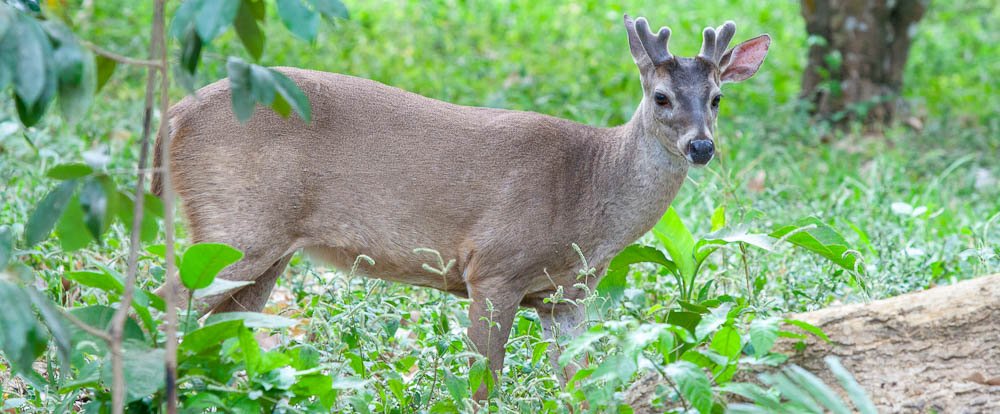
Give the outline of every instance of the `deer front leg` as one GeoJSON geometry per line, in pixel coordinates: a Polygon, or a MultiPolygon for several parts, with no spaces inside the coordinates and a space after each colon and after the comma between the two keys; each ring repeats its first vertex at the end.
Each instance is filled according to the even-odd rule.
{"type": "MultiPolygon", "coordinates": [[[[468,282],[468,292],[472,301],[469,311],[470,325],[468,329],[468,336],[478,352],[487,358],[494,384],[499,384],[499,376],[503,367],[506,345],[517,310],[523,296],[523,291],[513,288],[509,283],[502,280],[487,280],[476,283],[468,282]]],[[[489,392],[485,383],[476,390],[474,400],[479,401],[487,399],[489,392]]]]}
{"type": "Polygon", "coordinates": [[[583,333],[584,324],[586,316],[584,307],[571,303],[559,303],[557,304],[542,304],[535,307],[539,317],[544,337],[552,342],[548,349],[548,354],[551,364],[559,379],[561,385],[565,388],[579,368],[586,366],[588,356],[576,361],[570,361],[564,368],[559,364],[562,348],[558,340],[561,337],[574,338],[583,333]]]}

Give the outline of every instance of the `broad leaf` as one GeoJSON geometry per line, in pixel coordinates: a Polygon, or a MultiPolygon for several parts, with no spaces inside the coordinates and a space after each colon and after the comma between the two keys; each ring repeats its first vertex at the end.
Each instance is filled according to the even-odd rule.
{"type": "Polygon", "coordinates": [[[95,177],[90,177],[84,181],[79,197],[80,204],[84,213],[84,220],[86,227],[94,238],[100,243],[102,234],[110,225],[110,220],[114,211],[113,206],[109,197],[105,182],[95,177]]]}
{"type": "Polygon", "coordinates": [[[48,336],[38,323],[32,310],[30,299],[22,287],[0,280],[0,301],[5,309],[0,314],[0,348],[3,352],[4,357],[18,373],[34,378],[38,375],[33,371],[32,364],[47,348],[48,336]]]}
{"type": "Polygon", "coordinates": [[[315,40],[320,16],[317,12],[311,9],[305,4],[303,0],[277,0],[277,5],[279,16],[286,27],[295,35],[307,41],[315,40]]]}
{"type": "MultiPolygon", "coordinates": [[[[275,88],[281,98],[307,123],[311,121],[311,110],[308,98],[302,90],[289,78],[280,72],[270,69],[272,76],[275,81],[275,88]]],[[[277,105],[277,96],[274,105],[277,105]]]]}
{"type": "Polygon", "coordinates": [[[771,233],[772,237],[784,240],[792,244],[816,253],[829,260],[833,263],[849,271],[858,271],[864,274],[864,269],[857,265],[856,255],[848,253],[850,249],[847,242],[841,234],[815,217],[810,217],[799,221],[795,225],[784,226],[771,233]]]}
{"type": "Polygon", "coordinates": [[[9,226],[3,225],[0,228],[0,271],[6,268],[8,263],[13,256],[13,232],[9,226]]]}
{"type": "Polygon", "coordinates": [[[200,243],[190,247],[185,251],[180,267],[181,279],[185,287],[191,290],[201,289],[210,285],[216,276],[221,270],[238,261],[243,257],[243,253],[227,245],[219,243],[200,243]]]}
{"type": "Polygon", "coordinates": [[[731,360],[735,359],[739,354],[742,348],[741,338],[739,332],[731,326],[724,326],[715,333],[710,345],[710,349],[731,360]]]}
{"type": "Polygon", "coordinates": [[[64,252],[72,252],[80,249],[86,246],[93,240],[94,240],[85,222],[83,210],[79,202],[79,196],[74,196],[60,218],[56,226],[56,230],[60,244],[64,252]]]}
{"type": "MultiPolygon", "coordinates": [[[[149,349],[140,342],[134,341],[126,341],[123,345],[123,354],[122,358],[126,388],[126,403],[139,400],[164,388],[165,382],[165,366],[163,360],[165,352],[163,349],[149,349]]],[[[102,375],[102,381],[109,386],[112,382],[112,365],[109,359],[105,359],[102,375]]]]}
{"type": "Polygon", "coordinates": [[[235,18],[240,5],[240,0],[202,0],[199,5],[198,10],[195,16],[195,26],[198,34],[204,43],[210,42],[225,31],[235,18]]]}
{"type": "Polygon", "coordinates": [[[340,0],[308,0],[313,6],[323,17],[331,20],[334,18],[349,19],[349,13],[347,9],[340,0]]]}
{"type": "Polygon", "coordinates": [[[684,280],[687,289],[691,288],[696,268],[694,253],[695,242],[690,232],[681,220],[675,210],[671,207],[653,229],[654,236],[663,244],[684,280]]]}
{"type": "Polygon", "coordinates": [[[276,315],[253,312],[227,312],[225,313],[213,314],[208,317],[205,322],[206,325],[214,324],[234,320],[242,320],[245,327],[252,328],[281,329],[291,327],[299,324],[296,320],[276,315]]]}
{"type": "Polygon", "coordinates": [[[260,60],[264,49],[265,38],[258,23],[258,19],[254,13],[254,4],[259,4],[263,9],[263,2],[256,2],[249,0],[242,0],[240,4],[234,23],[235,28],[238,36],[250,55],[256,60],[260,60]]]}
{"type": "Polygon", "coordinates": [[[96,72],[96,91],[100,91],[107,83],[109,81],[115,70],[118,62],[104,56],[99,55],[95,56],[96,72]]]}
{"type": "Polygon", "coordinates": [[[678,387],[683,398],[693,407],[701,413],[710,413],[713,404],[711,384],[703,371],[697,366],[692,363],[685,361],[678,361],[667,366],[665,369],[667,375],[678,387]]]}
{"type": "Polygon", "coordinates": [[[229,57],[226,65],[231,95],[231,102],[233,111],[240,123],[248,121],[253,114],[256,104],[252,94],[252,89],[250,75],[250,66],[239,58],[233,57],[229,57]]]}
{"type": "Polygon", "coordinates": [[[17,94],[27,105],[35,104],[43,95],[48,83],[49,65],[46,61],[52,54],[51,46],[45,33],[37,21],[20,13],[15,13],[16,17],[4,41],[17,42],[17,53],[14,65],[16,70],[14,75],[17,94]]]}
{"type": "Polygon", "coordinates": [[[756,319],[751,322],[749,329],[750,342],[753,347],[754,356],[758,357],[762,357],[771,350],[778,336],[779,324],[780,319],[773,318],[767,319],[756,319]]]}
{"type": "Polygon", "coordinates": [[[232,281],[224,279],[215,278],[209,286],[199,289],[194,292],[194,298],[199,299],[213,296],[229,292],[256,283],[253,281],[232,281]]]}
{"type": "Polygon", "coordinates": [[[187,333],[184,338],[179,348],[179,352],[196,354],[210,347],[219,345],[225,340],[237,336],[240,329],[244,329],[242,320],[236,319],[207,325],[187,333]]]}
{"type": "Polygon", "coordinates": [[[59,180],[66,180],[70,179],[81,178],[91,174],[94,172],[93,168],[83,163],[66,163],[64,164],[60,164],[49,169],[46,173],[47,177],[59,180]]]}
{"type": "Polygon", "coordinates": [[[79,181],[73,180],[68,180],[61,183],[52,191],[43,198],[38,204],[29,219],[25,231],[26,242],[28,246],[32,246],[43,240],[47,237],[65,209],[77,187],[79,181]]]}

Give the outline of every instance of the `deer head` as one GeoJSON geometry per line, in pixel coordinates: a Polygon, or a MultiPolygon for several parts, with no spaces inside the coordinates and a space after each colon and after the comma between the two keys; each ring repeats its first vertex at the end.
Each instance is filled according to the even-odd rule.
{"type": "Polygon", "coordinates": [[[771,39],[766,33],[726,50],[737,28],[730,20],[718,28],[704,28],[701,52],[694,58],[676,57],[667,49],[671,30],[665,26],[656,33],[652,33],[645,18],[632,19],[626,14],[624,20],[627,32],[631,55],[639,69],[644,96],[636,115],[644,132],[657,138],[670,154],[687,159],[691,164],[706,165],[714,155],[714,129],[722,96],[721,87],[724,83],[743,81],[755,73],[765,58],[771,39]]]}

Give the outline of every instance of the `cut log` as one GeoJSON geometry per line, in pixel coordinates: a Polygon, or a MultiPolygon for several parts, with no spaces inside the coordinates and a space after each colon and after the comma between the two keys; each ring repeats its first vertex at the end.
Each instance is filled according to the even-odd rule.
{"type": "MultiPolygon", "coordinates": [[[[837,384],[823,360],[826,355],[836,355],[865,389],[881,413],[1000,413],[1000,275],[983,277],[864,304],[845,305],[791,316],[819,327],[828,335],[832,344],[810,336],[803,351],[795,351],[794,340],[781,340],[774,350],[790,356],[789,361],[814,373],[831,385],[837,384]]],[[[657,383],[646,378],[636,383],[626,396],[636,412],[655,412],[647,401],[657,383]]]]}

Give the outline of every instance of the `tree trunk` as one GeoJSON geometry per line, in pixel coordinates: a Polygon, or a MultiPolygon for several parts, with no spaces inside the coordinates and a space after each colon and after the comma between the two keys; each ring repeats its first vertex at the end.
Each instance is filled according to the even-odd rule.
{"type": "Polygon", "coordinates": [[[805,19],[807,31],[812,39],[808,57],[808,64],[803,78],[802,96],[813,104],[812,111],[817,118],[829,120],[841,126],[853,121],[860,121],[871,127],[890,121],[896,113],[903,82],[903,72],[916,27],[928,7],[929,0],[801,0],[801,12],[805,19]]]}
{"type": "MultiPolygon", "coordinates": [[[[836,355],[864,388],[881,413],[1000,413],[1000,275],[993,275],[865,304],[841,306],[790,316],[820,327],[833,342],[828,343],[810,336],[803,351],[795,351],[795,340],[782,339],[774,350],[790,356],[789,361],[814,373],[835,389],[840,389],[823,360],[826,355],[836,355]]],[[[657,384],[654,376],[638,381],[626,395],[636,413],[654,412],[648,401],[657,384]]],[[[753,375],[742,375],[737,381],[754,381],[753,375]]]]}

